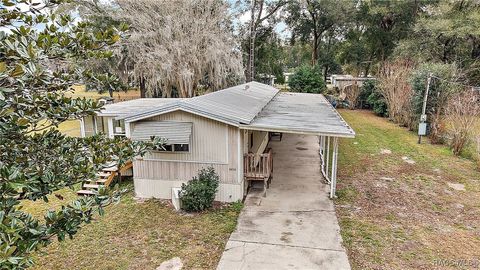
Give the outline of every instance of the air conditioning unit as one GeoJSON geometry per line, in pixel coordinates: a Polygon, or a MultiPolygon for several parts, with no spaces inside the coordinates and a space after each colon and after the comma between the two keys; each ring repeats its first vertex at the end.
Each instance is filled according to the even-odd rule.
{"type": "Polygon", "coordinates": [[[123,133],[123,128],[121,127],[115,127],[115,133],[119,134],[117,133],[123,133]]]}
{"type": "Polygon", "coordinates": [[[174,206],[175,210],[179,211],[181,208],[181,203],[180,194],[181,188],[172,188],[172,194],[171,198],[173,206],[174,206]]]}

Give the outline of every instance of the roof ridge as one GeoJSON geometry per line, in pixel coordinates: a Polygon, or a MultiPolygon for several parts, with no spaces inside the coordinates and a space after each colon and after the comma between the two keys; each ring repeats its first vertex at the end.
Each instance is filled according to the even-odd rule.
{"type": "Polygon", "coordinates": [[[275,100],[275,98],[281,91],[279,89],[272,86],[273,89],[274,87],[277,91],[269,100],[267,103],[266,102],[262,108],[255,113],[255,117],[254,118],[250,120],[248,124],[252,123],[264,109],[267,105],[271,103],[274,98],[275,100]]]}
{"type": "Polygon", "coordinates": [[[125,121],[132,122],[153,116],[154,115],[169,112],[177,109],[181,109],[186,111],[219,121],[225,122],[237,126],[240,124],[251,123],[257,116],[271,101],[281,91],[272,86],[252,81],[213,92],[200,96],[189,98],[180,99],[168,104],[157,107],[151,110],[130,114],[124,117],[125,121]],[[252,93],[245,93],[244,90],[248,90],[252,93]]]}

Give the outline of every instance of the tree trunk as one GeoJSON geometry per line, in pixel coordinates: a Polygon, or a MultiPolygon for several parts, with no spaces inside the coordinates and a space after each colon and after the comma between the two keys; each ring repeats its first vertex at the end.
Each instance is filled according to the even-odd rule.
{"type": "Polygon", "coordinates": [[[329,68],[328,64],[325,64],[324,67],[324,73],[323,71],[324,75],[323,73],[324,77],[324,81],[326,84],[327,79],[327,75],[329,68]]]}
{"type": "Polygon", "coordinates": [[[471,39],[472,43],[471,58],[471,59],[475,60],[480,58],[480,43],[478,38],[472,36],[471,39]]]}
{"type": "Polygon", "coordinates": [[[142,78],[140,80],[140,97],[142,98],[146,98],[146,87],[145,80],[146,79],[142,78]]]}
{"type": "Polygon", "coordinates": [[[318,38],[316,34],[314,34],[313,47],[312,55],[312,59],[311,63],[313,67],[314,66],[317,64],[318,58],[318,38]]]}

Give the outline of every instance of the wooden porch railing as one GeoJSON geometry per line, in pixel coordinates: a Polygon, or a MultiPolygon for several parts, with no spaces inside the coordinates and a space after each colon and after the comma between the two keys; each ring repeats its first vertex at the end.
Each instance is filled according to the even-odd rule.
{"type": "Polygon", "coordinates": [[[262,180],[267,179],[267,180],[271,177],[273,170],[273,162],[272,151],[270,147],[266,152],[262,154],[258,154],[250,153],[244,155],[244,175],[247,180],[262,180]]]}

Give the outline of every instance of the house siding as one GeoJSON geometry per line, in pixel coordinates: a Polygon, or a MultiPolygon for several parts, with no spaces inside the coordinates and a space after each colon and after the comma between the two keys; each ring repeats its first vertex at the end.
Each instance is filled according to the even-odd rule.
{"type": "MultiPolygon", "coordinates": [[[[146,155],[144,159],[149,159],[187,161],[211,162],[227,164],[228,160],[227,159],[227,141],[229,126],[226,124],[181,111],[178,111],[156,116],[142,121],[170,121],[189,122],[193,123],[192,135],[189,153],[172,153],[152,152],[146,155]]],[[[131,126],[131,132],[133,132],[135,128],[135,121],[131,126]]]]}
{"type": "MultiPolygon", "coordinates": [[[[180,186],[197,175],[200,169],[212,166],[220,177],[220,185],[216,200],[224,201],[236,201],[243,198],[243,172],[238,170],[243,168],[238,152],[243,153],[243,139],[240,135],[240,130],[236,127],[206,118],[181,111],[177,111],[147,119],[142,121],[170,121],[189,122],[193,123],[190,149],[189,153],[165,153],[154,151],[134,161],[134,180],[136,196],[141,197],[151,197],[167,199],[171,199],[171,188],[180,186]]],[[[135,121],[130,127],[135,130],[135,121]]]]}
{"type": "MultiPolygon", "coordinates": [[[[186,181],[163,181],[144,179],[135,178],[134,184],[136,196],[142,198],[152,198],[171,199],[171,189],[175,187],[181,187],[182,183],[186,183],[186,181]]],[[[215,199],[216,201],[229,202],[235,202],[241,200],[243,197],[243,184],[230,184],[220,183],[215,199]]]]}

